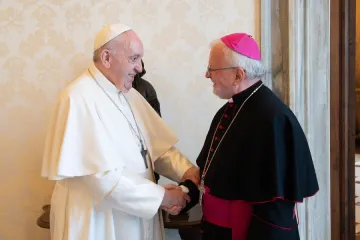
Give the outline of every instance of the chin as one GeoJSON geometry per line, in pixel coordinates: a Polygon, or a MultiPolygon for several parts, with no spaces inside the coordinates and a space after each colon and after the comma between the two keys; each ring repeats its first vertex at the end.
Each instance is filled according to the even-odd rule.
{"type": "Polygon", "coordinates": [[[218,98],[226,100],[228,100],[233,96],[228,97],[230,96],[227,96],[220,94],[215,91],[213,91],[213,94],[217,96],[218,98]]]}
{"type": "Polygon", "coordinates": [[[129,80],[125,82],[123,86],[124,92],[128,92],[132,87],[132,85],[133,81],[131,80],[129,80]]]}
{"type": "Polygon", "coordinates": [[[220,94],[219,94],[215,88],[214,87],[213,92],[213,94],[221,99],[227,99],[225,98],[220,94]]]}
{"type": "Polygon", "coordinates": [[[126,93],[127,92],[133,87],[131,85],[130,87],[124,86],[123,91],[124,92],[126,93]]]}

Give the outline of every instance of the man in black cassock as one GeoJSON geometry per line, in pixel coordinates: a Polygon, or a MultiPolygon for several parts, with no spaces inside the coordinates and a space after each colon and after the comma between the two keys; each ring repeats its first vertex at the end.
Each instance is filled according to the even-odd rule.
{"type": "Polygon", "coordinates": [[[133,88],[137,90],[147,101],[157,113],[161,116],[160,104],[158,98],[157,99],[157,94],[154,87],[153,87],[151,83],[144,79],[143,77],[146,73],[143,60],[141,60],[142,66],[142,72],[139,73],[135,75],[134,80],[132,84],[133,88]]]}
{"type": "Polygon", "coordinates": [[[261,60],[259,47],[252,37],[244,33],[236,33],[225,36],[214,42],[210,52],[208,69],[205,76],[213,82],[213,93],[222,99],[228,99],[227,103],[217,112],[212,122],[203,147],[197,159],[197,163],[201,170],[200,199],[203,208],[202,239],[207,240],[217,239],[226,240],[299,240],[297,211],[296,204],[303,202],[303,199],[315,195],[319,189],[316,175],[311,155],[305,134],[293,113],[260,79],[265,73],[261,60]]]}

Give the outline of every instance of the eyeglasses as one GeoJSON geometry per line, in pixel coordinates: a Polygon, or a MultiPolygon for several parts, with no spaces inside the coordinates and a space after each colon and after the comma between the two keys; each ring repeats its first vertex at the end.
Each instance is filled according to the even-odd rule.
{"type": "Polygon", "coordinates": [[[231,67],[217,68],[213,68],[207,67],[207,70],[206,72],[209,76],[211,73],[212,72],[220,70],[224,70],[235,69],[238,67],[231,67]]]}

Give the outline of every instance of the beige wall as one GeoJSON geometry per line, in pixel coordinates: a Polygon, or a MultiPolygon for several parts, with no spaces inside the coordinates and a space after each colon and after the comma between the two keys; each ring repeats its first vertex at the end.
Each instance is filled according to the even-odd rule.
{"type": "Polygon", "coordinates": [[[0,4],[0,91],[0,131],[1,135],[0,144],[0,240],[34,239],[38,240],[49,239],[48,231],[36,227],[36,219],[41,213],[41,206],[49,202],[53,184],[40,177],[41,158],[47,121],[57,95],[64,85],[83,71],[90,62],[93,37],[102,25],[119,21],[133,26],[143,40],[145,48],[145,64],[147,71],[145,78],[153,83],[161,101],[164,118],[180,139],[179,148],[194,161],[199,151],[213,114],[222,103],[212,95],[210,82],[203,77],[207,64],[208,44],[212,39],[234,31],[245,31],[260,39],[260,0],[247,1],[227,0],[225,5],[217,0],[158,0],[154,1],[146,0],[108,0],[104,1],[84,0],[2,0],[0,4]]]}

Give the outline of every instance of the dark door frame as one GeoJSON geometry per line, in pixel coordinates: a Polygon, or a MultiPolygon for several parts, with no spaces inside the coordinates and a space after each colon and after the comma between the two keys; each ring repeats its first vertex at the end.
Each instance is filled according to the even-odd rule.
{"type": "Polygon", "coordinates": [[[354,165],[355,157],[355,74],[356,13],[356,0],[331,0],[330,3],[330,131],[330,159],[331,167],[330,171],[331,183],[331,232],[332,240],[347,240],[355,239],[355,169],[354,165]]]}

